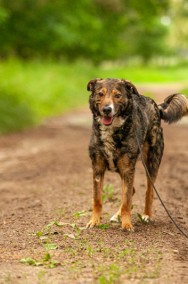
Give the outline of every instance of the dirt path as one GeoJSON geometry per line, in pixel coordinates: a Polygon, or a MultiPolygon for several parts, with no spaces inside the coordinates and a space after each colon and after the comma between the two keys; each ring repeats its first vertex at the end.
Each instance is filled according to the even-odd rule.
{"type": "MultiPolygon", "coordinates": [[[[48,121],[38,128],[17,134],[0,137],[0,228],[0,283],[26,284],[35,283],[100,283],[188,283],[188,241],[175,229],[155,196],[154,213],[155,221],[149,225],[138,223],[137,212],[141,213],[143,208],[145,188],[145,176],[143,168],[140,162],[138,164],[135,184],[136,192],[133,202],[133,222],[136,228],[135,233],[122,232],[119,225],[110,224],[109,219],[119,206],[120,200],[120,181],[118,175],[107,173],[105,180],[104,204],[103,227],[85,231],[84,227],[91,213],[92,181],[92,174],[87,149],[90,133],[91,120],[89,111],[84,109],[48,121]]],[[[188,126],[186,118],[182,123],[171,126],[164,126],[165,140],[165,152],[157,183],[157,188],[170,211],[184,231],[188,232],[188,207],[187,203],[188,185],[187,181],[188,173],[188,126]]],[[[176,86],[163,86],[159,89],[155,86],[140,86],[140,91],[152,91],[157,101],[164,97],[176,91],[176,86]]]]}

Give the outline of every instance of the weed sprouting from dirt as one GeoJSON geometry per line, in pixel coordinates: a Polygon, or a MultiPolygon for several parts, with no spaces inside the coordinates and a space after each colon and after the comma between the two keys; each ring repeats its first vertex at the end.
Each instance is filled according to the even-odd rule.
{"type": "Polygon", "coordinates": [[[87,214],[89,213],[83,210],[82,211],[78,211],[74,213],[74,217],[75,219],[79,219],[81,217],[89,215],[87,214]]]}
{"type": "Polygon", "coordinates": [[[39,260],[34,259],[29,257],[27,258],[22,258],[20,261],[21,263],[26,264],[33,266],[44,266],[46,268],[54,268],[61,264],[56,260],[53,259],[51,255],[47,252],[48,253],[45,253],[43,257],[39,260]]]}
{"type": "Polygon", "coordinates": [[[93,256],[94,252],[94,250],[92,246],[88,245],[87,248],[88,256],[91,257],[93,256]]]}
{"type": "Polygon", "coordinates": [[[97,226],[97,228],[105,230],[111,227],[110,226],[109,224],[101,224],[97,226]]]}
{"type": "Polygon", "coordinates": [[[117,283],[124,283],[122,279],[148,279],[155,278],[159,277],[161,264],[161,258],[159,257],[160,253],[158,252],[152,252],[152,254],[155,257],[151,260],[151,251],[145,250],[141,252],[137,252],[135,247],[131,246],[122,250],[119,247],[119,251],[112,253],[110,249],[104,248],[102,250],[103,254],[103,258],[107,258],[112,261],[109,263],[104,263],[96,267],[98,274],[97,280],[99,284],[108,283],[106,284],[117,283]],[[148,267],[148,263],[153,262],[155,263],[154,269],[152,266],[148,267]]]}
{"type": "Polygon", "coordinates": [[[60,266],[68,272],[71,279],[80,279],[80,275],[84,275],[89,270],[93,276],[93,280],[95,283],[102,284],[123,283],[124,279],[142,279],[155,278],[159,277],[161,264],[161,255],[159,251],[153,251],[152,248],[137,247],[133,239],[128,239],[126,233],[123,239],[118,237],[121,231],[117,231],[117,235],[114,235],[113,226],[112,224],[102,224],[95,229],[91,230],[88,230],[80,225],[82,217],[85,217],[85,211],[77,211],[75,215],[78,223],[73,223],[54,221],[50,222],[39,231],[33,235],[38,238],[40,247],[46,251],[42,259],[34,258],[25,258],[21,259],[21,262],[32,266],[42,266],[46,268],[52,268],[58,266],[60,266]],[[53,256],[49,252],[53,251],[53,256]],[[148,267],[148,263],[150,263],[149,269],[148,267]]]}
{"type": "Polygon", "coordinates": [[[109,201],[109,202],[114,200],[114,188],[112,184],[108,184],[103,187],[102,200],[104,202],[109,201]]]}
{"type": "Polygon", "coordinates": [[[54,243],[46,243],[45,245],[44,243],[44,248],[47,250],[54,250],[58,248],[58,244],[54,243]]]}
{"type": "Polygon", "coordinates": [[[108,266],[102,266],[98,267],[98,271],[100,275],[98,278],[98,283],[101,284],[110,284],[117,283],[122,273],[121,271],[121,267],[117,264],[113,263],[108,266]]]}
{"type": "Polygon", "coordinates": [[[52,227],[54,227],[54,225],[58,227],[61,227],[65,224],[57,221],[52,221],[42,228],[42,230],[35,232],[34,235],[35,235],[39,238],[42,238],[40,237],[45,236],[51,234],[56,234],[57,232],[58,231],[52,230],[52,227]]]}

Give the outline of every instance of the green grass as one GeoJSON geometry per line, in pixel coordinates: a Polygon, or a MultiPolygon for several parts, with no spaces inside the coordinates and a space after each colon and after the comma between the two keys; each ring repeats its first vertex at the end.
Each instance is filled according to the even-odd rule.
{"type": "Polygon", "coordinates": [[[6,132],[18,130],[38,123],[45,117],[50,116],[64,112],[79,105],[86,103],[87,99],[85,88],[86,83],[84,79],[86,75],[84,70],[80,70],[80,67],[76,65],[73,66],[60,64],[36,62],[23,62],[12,60],[11,61],[0,63],[0,132],[6,132]]]}
{"type": "Polygon", "coordinates": [[[22,258],[20,261],[21,263],[26,264],[33,266],[43,266],[47,268],[54,268],[61,264],[57,261],[51,258],[53,257],[48,253],[50,252],[46,252],[43,257],[39,260],[34,259],[29,257],[26,258],[22,258]]]}
{"type": "Polygon", "coordinates": [[[188,88],[184,88],[186,89],[181,90],[181,93],[186,95],[187,97],[188,95],[188,88]]]}
{"type": "Polygon", "coordinates": [[[87,105],[88,99],[88,94],[86,90],[86,86],[88,81],[93,78],[106,77],[125,78],[130,80],[135,83],[161,83],[187,81],[188,66],[176,67],[165,67],[161,68],[151,67],[133,67],[127,66],[121,67],[107,66],[95,67],[88,63],[81,61],[73,64],[73,63],[42,61],[36,61],[26,62],[13,59],[0,62],[0,133],[10,132],[20,130],[39,123],[46,117],[60,114],[77,107],[87,105]]]}
{"type": "Polygon", "coordinates": [[[53,221],[48,224],[38,232],[43,232],[42,236],[34,233],[31,237],[31,244],[35,244],[35,250],[31,251],[32,255],[23,255],[20,261],[23,264],[38,267],[42,267],[48,276],[48,269],[59,267],[61,268],[61,276],[68,272],[69,282],[80,282],[80,277],[82,274],[82,280],[87,279],[93,279],[92,283],[101,284],[126,283],[127,279],[135,280],[139,283],[148,283],[152,279],[156,279],[160,277],[163,257],[161,250],[157,246],[152,244],[143,246],[139,239],[134,240],[134,236],[123,234],[117,230],[115,235],[112,223],[106,226],[102,225],[92,231],[88,231],[85,227],[79,227],[82,222],[76,224],[53,221]],[[48,246],[44,246],[44,235],[49,238],[50,242],[48,246]],[[77,234],[77,238],[68,237],[68,236],[77,234]],[[102,233],[101,229],[105,229],[102,233]]]}
{"type": "Polygon", "coordinates": [[[114,192],[114,188],[112,184],[108,184],[104,186],[103,189],[102,200],[103,202],[108,201],[113,201],[114,192]]]}
{"type": "Polygon", "coordinates": [[[101,70],[100,69],[98,77],[107,77],[124,78],[129,80],[135,83],[171,83],[187,81],[186,74],[188,70],[188,66],[159,67],[151,66],[132,66],[134,67],[128,66],[129,67],[124,66],[126,67],[114,68],[113,68],[101,70]]]}

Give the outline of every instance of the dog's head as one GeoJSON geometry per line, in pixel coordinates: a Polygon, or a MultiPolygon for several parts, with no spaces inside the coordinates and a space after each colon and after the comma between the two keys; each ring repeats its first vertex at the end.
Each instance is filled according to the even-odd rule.
{"type": "Polygon", "coordinates": [[[95,79],[88,82],[87,89],[89,91],[91,91],[90,100],[90,107],[92,112],[99,117],[100,117],[101,123],[107,126],[112,124],[114,117],[121,115],[122,113],[127,107],[131,99],[133,94],[139,95],[139,94],[135,86],[130,82],[126,80],[114,79],[95,79]]]}

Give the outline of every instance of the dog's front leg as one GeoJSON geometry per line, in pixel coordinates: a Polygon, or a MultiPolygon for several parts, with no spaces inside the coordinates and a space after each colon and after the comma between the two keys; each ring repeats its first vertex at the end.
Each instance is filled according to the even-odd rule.
{"type": "MultiPolygon", "coordinates": [[[[120,222],[121,218],[121,206],[119,209],[110,219],[111,222],[120,222]]],[[[135,193],[135,189],[133,186],[133,196],[135,193]]]]}
{"type": "Polygon", "coordinates": [[[93,227],[100,224],[101,217],[102,213],[102,192],[103,186],[104,174],[105,170],[104,167],[101,167],[100,170],[98,168],[97,170],[95,166],[93,168],[93,208],[92,215],[91,219],[87,225],[87,227],[93,227]]]}
{"type": "Polygon", "coordinates": [[[135,172],[134,166],[128,162],[124,163],[125,162],[121,162],[120,165],[120,174],[122,181],[122,198],[121,211],[121,215],[122,229],[125,229],[129,231],[133,231],[134,230],[131,222],[131,216],[132,198],[134,190],[133,186],[134,178],[134,170],[135,172]]]}
{"type": "Polygon", "coordinates": [[[131,231],[133,230],[133,227],[131,221],[131,210],[132,204],[133,186],[133,181],[130,180],[130,176],[128,182],[126,177],[122,181],[122,198],[121,213],[122,229],[125,229],[131,231]]]}

